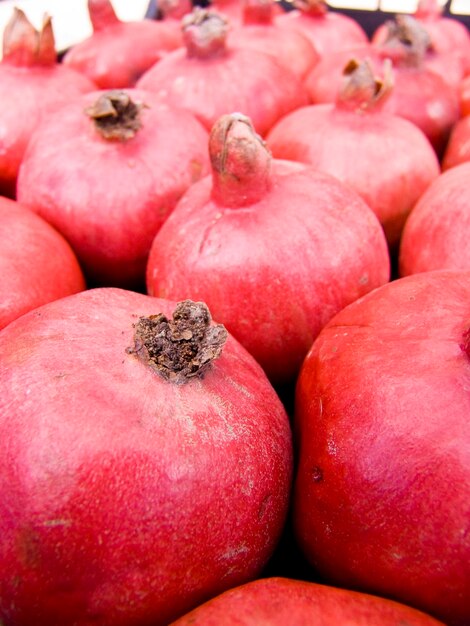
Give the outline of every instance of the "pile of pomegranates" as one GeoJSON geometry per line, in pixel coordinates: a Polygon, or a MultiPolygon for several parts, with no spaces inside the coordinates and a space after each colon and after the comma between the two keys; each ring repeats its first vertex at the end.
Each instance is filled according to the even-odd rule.
{"type": "Polygon", "coordinates": [[[86,0],[91,35],[66,50],[55,49],[60,17],[44,16],[40,28],[23,9],[13,8],[4,32],[0,74],[0,548],[0,626],[470,626],[470,234],[470,36],[465,21],[453,18],[439,0],[419,0],[414,14],[386,15],[372,27],[320,0],[159,0],[155,16],[125,21],[114,0],[86,0]]]}

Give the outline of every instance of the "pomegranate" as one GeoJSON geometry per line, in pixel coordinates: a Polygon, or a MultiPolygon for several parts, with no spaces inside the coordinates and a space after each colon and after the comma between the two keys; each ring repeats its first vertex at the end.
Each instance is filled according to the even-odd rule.
{"type": "MultiPolygon", "coordinates": [[[[470,38],[466,26],[456,19],[448,16],[443,16],[444,7],[446,3],[439,0],[419,0],[417,4],[416,10],[413,15],[426,29],[430,36],[432,49],[438,53],[450,53],[458,58],[463,64],[465,73],[470,69],[469,61],[470,49],[470,38]]],[[[383,40],[387,26],[382,24],[372,36],[372,42],[379,42],[383,40]]]]}
{"type": "Polygon", "coordinates": [[[14,201],[0,196],[0,237],[2,244],[0,251],[0,273],[2,277],[0,285],[0,329],[25,313],[43,304],[80,291],[85,289],[84,278],[76,257],[69,245],[59,233],[40,217],[22,207],[14,201]]]}
{"type": "Polygon", "coordinates": [[[452,130],[442,161],[442,165],[443,171],[466,162],[470,161],[470,117],[468,115],[457,121],[452,130]]]}
{"type": "Polygon", "coordinates": [[[49,16],[45,18],[41,30],[37,31],[29,21],[23,11],[15,7],[12,16],[5,29],[3,37],[3,56],[0,66],[0,101],[2,105],[0,116],[0,195],[15,197],[18,170],[31,134],[44,116],[69,99],[97,88],[91,81],[73,70],[58,63],[51,20],[49,16]]]}
{"type": "Polygon", "coordinates": [[[227,20],[215,12],[197,7],[183,19],[183,32],[186,48],[169,54],[144,74],[137,84],[140,88],[156,92],[165,101],[176,106],[181,106],[194,113],[209,131],[220,116],[235,111],[240,111],[251,118],[258,131],[264,135],[279,118],[294,109],[308,102],[305,90],[295,74],[281,65],[268,53],[232,46],[227,36],[229,25],[227,20]]]}
{"type": "Polygon", "coordinates": [[[219,119],[210,133],[209,150],[213,168],[212,175],[189,188],[152,243],[147,270],[147,285],[150,295],[180,300],[182,294],[207,302],[213,313],[259,362],[275,385],[289,384],[295,379],[301,363],[315,337],[326,322],[345,305],[387,281],[389,277],[389,260],[385,237],[377,219],[371,210],[357,194],[332,177],[301,164],[274,159],[248,119],[240,114],[230,114],[219,119]]]}
{"type": "Polygon", "coordinates": [[[300,544],[320,575],[333,584],[388,597],[425,611],[451,626],[467,626],[470,621],[468,594],[470,583],[470,396],[468,392],[470,373],[470,270],[437,270],[401,278],[379,288],[342,310],[321,332],[305,360],[298,381],[296,397],[296,426],[299,461],[294,501],[294,519],[300,544]]]}
{"type": "Polygon", "coordinates": [[[173,622],[172,626],[221,626],[258,626],[262,624],[266,626],[306,626],[310,625],[321,626],[443,626],[440,622],[413,609],[397,603],[365,594],[287,578],[269,578],[254,581],[230,590],[207,602],[181,618],[173,622]]]}
{"type": "Polygon", "coordinates": [[[233,29],[230,35],[230,41],[233,45],[271,53],[285,68],[292,70],[301,80],[314,67],[320,58],[313,45],[309,39],[297,29],[280,26],[274,19],[275,13],[273,0],[244,0],[243,21],[241,26],[233,29]]]}
{"type": "Polygon", "coordinates": [[[213,325],[206,305],[187,301],[175,304],[113,287],[89,290],[41,307],[10,324],[0,334],[0,494],[0,618],[5,625],[26,626],[162,626],[211,597],[256,576],[273,551],[285,519],[292,473],[292,454],[289,422],[282,404],[256,362],[220,325],[213,325]]]}
{"type": "Polygon", "coordinates": [[[281,119],[271,130],[267,137],[267,143],[275,158],[296,160],[311,165],[317,170],[331,174],[354,189],[370,206],[381,222],[391,249],[397,246],[405,220],[415,203],[428,186],[440,173],[439,163],[431,145],[420,129],[404,119],[383,111],[383,105],[393,90],[391,65],[386,62],[383,81],[375,77],[371,63],[366,60],[360,64],[353,60],[344,69],[345,79],[334,104],[319,104],[300,108],[281,119]]]}
{"type": "Polygon", "coordinates": [[[457,54],[454,47],[437,47],[433,44],[432,33],[427,24],[416,17],[405,15],[397,15],[394,19],[386,21],[376,32],[372,39],[372,44],[380,47],[385,47],[396,61],[402,62],[408,55],[403,53],[407,46],[413,54],[417,53],[421,58],[420,62],[441,76],[451,87],[458,89],[465,74],[465,64],[461,54],[457,54]]]}
{"type": "Polygon", "coordinates": [[[470,193],[468,189],[468,182],[470,174],[470,163],[465,163],[451,169],[443,174],[433,182],[414,207],[406,223],[400,246],[400,274],[405,275],[438,269],[470,269],[470,193]]]}
{"type": "MultiPolygon", "coordinates": [[[[427,66],[427,55],[429,36],[416,20],[409,16],[397,16],[396,20],[389,25],[389,39],[380,46],[367,46],[333,54],[319,62],[307,76],[305,85],[313,103],[334,102],[342,79],[342,70],[350,59],[354,58],[359,61],[369,58],[377,70],[382,66],[384,59],[390,59],[393,65],[394,81],[393,91],[384,106],[384,110],[409,120],[421,129],[431,142],[439,157],[442,155],[452,128],[460,116],[459,97],[455,84],[452,86],[432,69],[427,66]]],[[[447,73],[451,72],[452,64],[447,60],[447,73]]]]}
{"type": "Polygon", "coordinates": [[[322,56],[341,50],[348,49],[355,46],[368,43],[367,34],[357,21],[347,15],[329,10],[326,0],[293,0],[292,4],[295,9],[279,16],[277,20],[282,25],[296,28],[309,37],[318,53],[322,56]]]}
{"type": "Polygon", "coordinates": [[[26,206],[55,226],[73,246],[91,284],[143,289],[147,257],[154,236],[182,194],[191,184],[209,172],[209,161],[207,153],[207,132],[190,113],[161,103],[154,94],[137,90],[115,91],[104,90],[92,93],[71,102],[44,121],[32,138],[20,170],[18,181],[18,198],[26,206]]]}
{"type": "Polygon", "coordinates": [[[105,89],[133,87],[143,73],[161,59],[164,54],[183,45],[180,29],[173,19],[170,24],[165,20],[159,21],[146,19],[132,22],[124,22],[118,19],[110,0],[88,0],[88,9],[94,33],[88,38],[72,47],[64,56],[64,64],[88,76],[99,88],[105,89]]]}

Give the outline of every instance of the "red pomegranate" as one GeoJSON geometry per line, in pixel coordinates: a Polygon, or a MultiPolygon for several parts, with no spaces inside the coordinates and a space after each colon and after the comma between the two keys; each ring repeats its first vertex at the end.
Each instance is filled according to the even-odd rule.
{"type": "Polygon", "coordinates": [[[101,89],[126,88],[134,86],[142,74],[162,58],[164,54],[183,45],[181,33],[176,21],[156,20],[122,21],[117,17],[110,0],[88,0],[88,9],[93,29],[92,35],[83,41],[73,46],[65,55],[63,60],[64,64],[86,75],[101,89]]]}
{"type": "Polygon", "coordinates": [[[444,626],[439,622],[424,614],[406,606],[381,598],[355,592],[297,580],[282,578],[269,578],[254,581],[230,590],[207,602],[185,616],[173,622],[173,626],[261,626],[331,626],[444,626]]]}
{"type": "Polygon", "coordinates": [[[331,174],[355,190],[369,205],[380,220],[391,248],[395,248],[398,244],[405,220],[415,203],[440,172],[439,162],[430,143],[422,131],[409,121],[385,111],[387,100],[393,93],[393,78],[390,64],[385,63],[383,80],[375,75],[371,63],[367,60],[361,63],[351,60],[343,71],[344,81],[339,91],[335,104],[318,104],[301,108],[285,116],[271,130],[267,137],[267,143],[275,158],[296,160],[310,165],[320,171],[331,174]]]}
{"type": "Polygon", "coordinates": [[[307,76],[304,83],[313,103],[334,102],[342,80],[342,70],[351,58],[361,61],[367,58],[371,60],[375,69],[379,71],[385,59],[390,59],[393,65],[394,81],[393,91],[384,106],[384,110],[409,120],[421,129],[433,145],[439,157],[442,156],[452,128],[460,116],[459,96],[457,85],[461,78],[461,72],[450,84],[448,78],[453,72],[454,66],[450,58],[438,59],[440,70],[445,73],[446,78],[436,72],[437,59],[429,50],[429,35],[412,16],[399,16],[388,24],[388,39],[381,45],[357,47],[353,49],[332,54],[320,61],[307,76]]]}
{"type": "Polygon", "coordinates": [[[220,592],[252,579],[259,573],[275,547],[286,515],[292,472],[291,434],[288,419],[282,404],[253,358],[219,325],[213,325],[206,305],[187,301],[175,304],[128,291],[109,288],[89,290],[44,306],[15,321],[0,333],[0,446],[0,620],[6,625],[24,626],[162,626],[220,592]]]}
{"type": "Polygon", "coordinates": [[[85,281],[76,257],[69,245],[56,230],[41,218],[12,200],[0,196],[0,274],[2,278],[0,284],[0,330],[12,321],[29,311],[49,302],[75,293],[85,289],[85,281]]]}
{"type": "Polygon", "coordinates": [[[293,0],[292,4],[295,9],[279,16],[277,20],[280,25],[297,28],[310,39],[318,53],[322,56],[341,50],[368,43],[367,34],[358,22],[347,15],[329,10],[326,0],[293,0]]]}
{"type": "Polygon", "coordinates": [[[295,419],[299,460],[294,502],[294,518],[299,543],[323,579],[338,585],[392,598],[420,609],[453,626],[467,626],[470,621],[468,590],[470,586],[470,343],[470,270],[438,270],[401,278],[379,288],[342,310],[322,331],[305,360],[298,380],[295,419]]]}
{"type": "Polygon", "coordinates": [[[400,247],[399,268],[401,276],[438,269],[470,269],[470,191],[468,187],[470,172],[470,162],[452,168],[437,178],[420,198],[409,216],[404,229],[400,247]]]}
{"type": "Polygon", "coordinates": [[[58,62],[51,19],[45,17],[41,30],[37,31],[20,9],[14,8],[12,16],[5,29],[3,37],[3,57],[0,63],[0,194],[15,197],[18,170],[31,135],[43,118],[61,104],[84,93],[96,89],[95,85],[87,78],[58,62]]]}
{"type": "Polygon", "coordinates": [[[154,236],[186,189],[210,171],[207,150],[207,132],[189,112],[162,104],[154,94],[131,89],[122,91],[98,91],[74,100],[44,121],[32,138],[22,164],[18,180],[18,199],[26,206],[54,225],[72,245],[91,284],[142,289],[148,253],[154,236]]]}
{"type": "Polygon", "coordinates": [[[162,100],[176,106],[181,106],[192,112],[209,130],[221,115],[239,111],[251,118],[258,132],[264,135],[275,122],[288,112],[308,102],[307,94],[299,78],[290,70],[282,66],[269,54],[232,45],[230,41],[228,21],[216,12],[197,7],[182,20],[185,48],[172,52],[144,74],[137,84],[139,88],[156,92],[162,100]]]}
{"type": "Polygon", "coordinates": [[[259,362],[276,385],[292,382],[314,338],[330,318],[343,307],[389,279],[389,259],[385,237],[376,216],[357,194],[334,178],[301,164],[274,159],[248,118],[240,114],[230,114],[219,119],[211,132],[209,150],[212,163],[212,175],[193,185],[183,197],[152,243],[147,269],[147,285],[150,295],[179,300],[182,296],[205,301],[213,313],[259,362]]]}

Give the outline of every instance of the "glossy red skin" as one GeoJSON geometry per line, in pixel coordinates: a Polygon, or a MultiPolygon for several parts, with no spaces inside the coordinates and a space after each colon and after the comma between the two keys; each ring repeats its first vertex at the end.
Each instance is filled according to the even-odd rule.
{"type": "Polygon", "coordinates": [[[63,63],[68,66],[86,75],[101,89],[133,87],[142,74],[162,58],[166,53],[183,45],[180,27],[175,20],[160,21],[148,20],[143,20],[139,22],[124,22],[113,24],[102,30],[94,32],[92,36],[72,47],[64,56],[63,63]]]}
{"type": "Polygon", "coordinates": [[[165,381],[126,348],[133,345],[133,325],[141,315],[173,312],[173,304],[132,292],[111,288],[90,290],[45,306],[8,325],[0,334],[0,428],[2,447],[0,458],[0,618],[7,626],[162,626],[216,594],[256,577],[273,550],[285,520],[292,474],[291,434],[287,414],[259,366],[233,338],[229,337],[222,354],[203,379],[195,378],[183,386],[165,381]]]}
{"type": "Polygon", "coordinates": [[[441,622],[411,608],[382,598],[314,583],[282,578],[270,578],[258,580],[230,590],[199,607],[187,615],[175,621],[172,626],[200,625],[210,626],[286,626],[371,626],[443,626],[441,622]]]}
{"type": "Polygon", "coordinates": [[[453,127],[442,161],[442,168],[444,171],[467,162],[470,161],[470,116],[467,115],[458,121],[453,127]]]}
{"type": "Polygon", "coordinates": [[[357,111],[331,104],[304,107],[286,116],[275,125],[266,138],[267,144],[276,158],[300,161],[334,176],[354,189],[374,211],[383,226],[390,246],[395,247],[398,243],[404,223],[414,204],[440,172],[439,162],[431,145],[422,132],[407,120],[373,108],[357,111]]]}
{"type": "Polygon", "coordinates": [[[193,186],[182,199],[153,242],[147,269],[147,288],[151,295],[180,300],[182,296],[205,301],[213,313],[259,362],[275,384],[292,382],[309,347],[320,330],[335,313],[348,304],[389,279],[389,260],[386,241],[378,221],[372,212],[356,194],[331,177],[295,163],[274,161],[272,188],[259,201],[242,208],[230,208],[219,205],[211,197],[212,179],[208,178],[193,186]]]}
{"type": "Polygon", "coordinates": [[[470,163],[465,163],[449,170],[435,180],[413,209],[406,223],[401,242],[399,263],[401,276],[438,269],[470,269],[470,192],[468,186],[470,174],[470,163]]]}
{"type": "Polygon", "coordinates": [[[96,86],[89,79],[70,68],[66,68],[61,65],[20,67],[3,61],[0,65],[0,101],[2,105],[0,116],[0,194],[14,198],[16,191],[16,183],[19,167],[31,136],[43,118],[57,107],[82,94],[95,90],[96,86]]]}
{"type": "Polygon", "coordinates": [[[255,50],[238,48],[231,45],[229,35],[226,50],[208,58],[188,57],[186,49],[175,50],[146,72],[138,82],[137,87],[157,93],[161,99],[175,106],[180,106],[192,112],[209,131],[221,115],[238,111],[249,117],[258,133],[264,135],[282,115],[308,103],[307,95],[300,81],[295,74],[277,63],[270,54],[255,50]]]}
{"type": "Polygon", "coordinates": [[[70,242],[92,284],[135,288],[143,284],[147,256],[154,236],[185,190],[210,170],[207,149],[208,133],[190,113],[161,104],[153,94],[135,90],[126,90],[133,100],[147,104],[141,111],[143,126],[132,139],[126,141],[106,140],[100,136],[84,110],[105,91],[94,92],[68,105],[46,120],[36,132],[27,150],[18,179],[18,200],[54,225],[70,242]]]}
{"type": "MultiPolygon", "coordinates": [[[[393,67],[394,85],[389,97],[383,106],[383,111],[405,118],[420,128],[428,138],[440,157],[443,152],[452,128],[459,118],[460,110],[458,92],[455,86],[450,85],[434,71],[426,66],[418,67],[401,66],[395,63],[393,67]]],[[[383,64],[385,55],[371,46],[365,46],[333,54],[321,60],[306,77],[304,84],[313,103],[330,103],[335,101],[343,79],[342,71],[349,60],[353,58],[359,60],[370,59],[379,76],[383,75],[383,64]]],[[[450,64],[447,62],[447,71],[450,72],[450,64]]]]}
{"type": "Polygon", "coordinates": [[[344,14],[328,11],[322,15],[313,15],[297,10],[287,12],[275,18],[279,25],[297,28],[311,40],[317,51],[322,57],[339,50],[352,48],[368,42],[367,34],[357,21],[344,14]]]}
{"type": "Polygon", "coordinates": [[[0,274],[2,278],[0,284],[0,329],[25,313],[43,304],[85,290],[85,281],[76,257],[66,240],[51,226],[38,216],[22,207],[15,201],[0,197],[0,274]]]}
{"type": "Polygon", "coordinates": [[[423,610],[450,625],[466,626],[470,619],[468,592],[470,584],[470,433],[469,356],[462,350],[463,334],[469,327],[470,271],[438,271],[418,274],[391,282],[340,312],[321,333],[305,361],[298,380],[296,399],[296,431],[300,454],[294,501],[295,528],[302,548],[319,572],[332,583],[392,598],[423,610]]]}

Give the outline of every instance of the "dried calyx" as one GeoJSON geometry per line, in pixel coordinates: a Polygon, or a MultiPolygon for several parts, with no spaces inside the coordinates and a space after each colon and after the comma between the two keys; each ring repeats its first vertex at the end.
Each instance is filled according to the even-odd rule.
{"type": "Polygon", "coordinates": [[[211,315],[205,303],[186,300],[177,305],[171,320],[161,313],[147,317],[141,317],[135,325],[134,342],[134,347],[128,348],[127,352],[136,355],[163,378],[175,384],[183,384],[195,377],[202,377],[210,367],[213,360],[219,357],[228,335],[223,325],[219,324],[211,324],[211,315]]]}
{"type": "Polygon", "coordinates": [[[140,115],[141,110],[145,105],[142,103],[137,103],[133,102],[129,95],[124,91],[112,90],[100,96],[94,104],[85,109],[85,113],[94,121],[96,129],[103,138],[110,140],[117,140],[124,141],[132,138],[142,126],[140,115]]]}
{"type": "Polygon", "coordinates": [[[228,21],[220,14],[196,6],[193,11],[182,19],[182,29],[184,42],[186,47],[188,56],[200,57],[201,58],[214,56],[225,52],[226,48],[226,40],[229,28],[228,21]]]}
{"type": "Polygon", "coordinates": [[[397,15],[394,20],[391,20],[386,23],[387,31],[387,36],[382,46],[385,52],[393,61],[410,65],[419,65],[424,58],[427,52],[431,50],[432,44],[430,35],[424,26],[416,19],[410,15],[397,15]]]}
{"type": "Polygon", "coordinates": [[[209,151],[213,173],[213,184],[212,193],[213,197],[219,204],[232,207],[241,207],[250,205],[260,200],[271,187],[271,166],[272,156],[264,141],[255,131],[250,119],[241,113],[233,113],[222,116],[213,126],[209,140],[209,151]]]}
{"type": "Polygon", "coordinates": [[[345,78],[344,82],[339,92],[337,100],[337,105],[358,112],[373,109],[378,109],[385,101],[391,92],[393,85],[393,73],[391,61],[387,58],[383,64],[383,78],[380,78],[375,75],[372,65],[369,59],[360,62],[355,59],[351,59],[345,67],[343,71],[345,78]]]}
{"type": "Polygon", "coordinates": [[[40,30],[35,29],[22,10],[14,8],[12,17],[5,28],[3,36],[3,60],[13,65],[22,66],[42,65],[43,66],[54,65],[57,61],[57,55],[51,17],[46,15],[44,16],[42,25],[40,30]]]}

